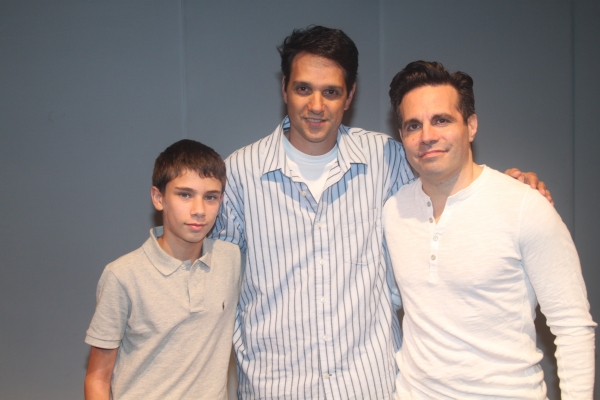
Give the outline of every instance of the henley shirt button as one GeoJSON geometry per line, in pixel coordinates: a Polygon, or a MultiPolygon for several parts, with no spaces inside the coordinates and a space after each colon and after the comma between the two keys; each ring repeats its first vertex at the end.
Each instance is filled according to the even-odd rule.
{"type": "Polygon", "coordinates": [[[431,255],[431,260],[435,260],[436,258],[436,256],[435,255],[431,255]]]}
{"type": "Polygon", "coordinates": [[[323,298],[321,298],[321,302],[324,303],[326,302],[326,300],[323,296],[323,298]]]}
{"type": "Polygon", "coordinates": [[[322,226],[321,221],[320,223],[319,221],[317,225],[320,229],[322,226]]]}
{"type": "Polygon", "coordinates": [[[433,218],[430,217],[429,220],[430,223],[433,223],[434,219],[433,221],[433,218]]]}
{"type": "Polygon", "coordinates": [[[325,379],[329,379],[330,378],[330,374],[326,373],[325,372],[324,377],[325,379]]]}
{"type": "Polygon", "coordinates": [[[429,200],[427,203],[428,208],[429,207],[431,206],[431,202],[429,200]]]}
{"type": "Polygon", "coordinates": [[[438,236],[434,236],[433,239],[435,241],[439,240],[438,239],[438,236]]]}
{"type": "Polygon", "coordinates": [[[325,264],[324,260],[320,260],[320,264],[323,265],[325,264]]]}
{"type": "Polygon", "coordinates": [[[323,336],[323,340],[326,341],[328,340],[328,337],[327,336],[323,336]]]}
{"type": "Polygon", "coordinates": [[[302,191],[301,194],[302,196],[306,196],[306,192],[304,191],[302,191]]]}

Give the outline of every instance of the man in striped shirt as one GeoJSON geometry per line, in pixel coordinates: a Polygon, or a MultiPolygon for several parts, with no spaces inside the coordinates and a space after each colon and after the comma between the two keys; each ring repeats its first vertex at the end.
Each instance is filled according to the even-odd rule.
{"type": "Polygon", "coordinates": [[[315,26],[304,30],[295,30],[279,47],[283,75],[282,92],[289,114],[272,134],[235,152],[227,158],[227,181],[221,213],[212,236],[239,244],[245,256],[245,271],[234,336],[239,382],[238,394],[244,399],[389,399],[393,393],[396,370],[394,355],[401,342],[400,328],[392,302],[393,278],[383,237],[381,216],[383,203],[403,185],[413,180],[402,146],[386,135],[340,125],[343,114],[349,107],[355,92],[359,53],[352,40],[340,30],[315,26]]]}

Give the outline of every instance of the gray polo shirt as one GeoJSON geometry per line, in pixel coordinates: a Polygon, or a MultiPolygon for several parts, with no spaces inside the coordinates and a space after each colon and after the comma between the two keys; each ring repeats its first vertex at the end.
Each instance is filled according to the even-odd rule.
{"type": "Polygon", "coordinates": [[[97,306],[84,342],[93,346],[110,349],[119,348],[111,384],[113,399],[222,399],[226,397],[227,372],[231,349],[235,314],[240,290],[241,258],[238,246],[220,240],[204,239],[201,259],[182,262],[165,253],[156,240],[163,232],[162,226],[150,230],[150,238],[138,249],[107,265],[99,281],[96,294],[97,306]]]}

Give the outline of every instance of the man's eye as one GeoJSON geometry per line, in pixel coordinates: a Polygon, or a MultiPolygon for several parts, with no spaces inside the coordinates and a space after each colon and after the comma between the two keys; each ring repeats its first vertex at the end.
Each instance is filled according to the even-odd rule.
{"type": "Polygon", "coordinates": [[[448,119],[444,118],[440,118],[435,121],[436,124],[446,124],[450,122],[448,119]]]}
{"type": "Polygon", "coordinates": [[[298,93],[303,94],[309,93],[310,91],[310,89],[308,87],[304,86],[298,86],[296,89],[298,93]]]}
{"type": "Polygon", "coordinates": [[[217,197],[213,195],[207,195],[209,196],[205,196],[205,200],[209,201],[213,201],[217,199],[217,197]]]}
{"type": "Polygon", "coordinates": [[[323,95],[328,98],[334,98],[339,96],[339,92],[336,90],[332,89],[328,89],[323,92],[323,95]]]}
{"type": "Polygon", "coordinates": [[[178,194],[180,197],[186,198],[190,198],[192,196],[188,193],[183,192],[178,194]]]}
{"type": "Polygon", "coordinates": [[[420,125],[418,124],[408,124],[405,129],[410,132],[419,129],[420,125]]]}

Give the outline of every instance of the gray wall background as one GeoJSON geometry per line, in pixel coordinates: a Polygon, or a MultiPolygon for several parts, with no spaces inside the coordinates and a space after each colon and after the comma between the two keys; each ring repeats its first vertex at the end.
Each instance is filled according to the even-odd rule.
{"type": "MultiPolygon", "coordinates": [[[[147,1],[5,0],[0,3],[0,206],[0,397],[4,399],[81,399],[88,348],[82,341],[94,309],[95,286],[105,264],[142,245],[155,218],[149,197],[150,179],[154,158],[169,144],[184,137],[199,140],[215,148],[223,156],[272,132],[285,113],[280,93],[279,59],[275,47],[293,29],[318,24],[341,28],[354,39],[360,51],[358,94],[345,123],[394,134],[387,92],[391,77],[411,60],[440,60],[448,69],[466,71],[474,77],[480,127],[475,147],[477,161],[502,170],[513,166],[537,172],[552,190],[557,208],[576,240],[595,320],[600,320],[600,274],[596,265],[600,254],[596,200],[600,197],[600,164],[598,160],[600,100],[600,3],[592,0],[552,1],[442,1],[301,1],[285,2],[147,1]]],[[[545,363],[552,398],[557,398],[551,360],[545,363]]],[[[544,332],[540,346],[551,349],[551,338],[544,332]]]]}

